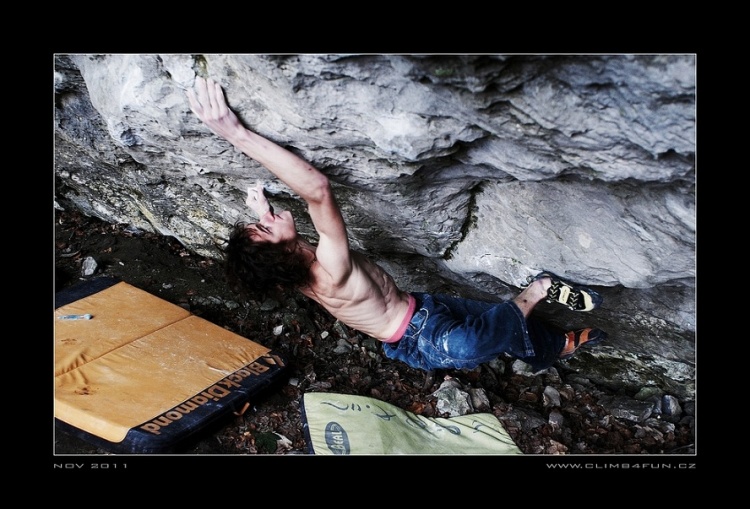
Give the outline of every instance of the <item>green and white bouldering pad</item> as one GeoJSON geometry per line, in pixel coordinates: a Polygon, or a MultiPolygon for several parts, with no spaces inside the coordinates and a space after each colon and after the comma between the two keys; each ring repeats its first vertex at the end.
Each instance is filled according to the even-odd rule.
{"type": "Polygon", "coordinates": [[[374,398],[354,395],[323,393],[308,393],[303,396],[303,412],[311,453],[318,455],[442,455],[455,454],[478,455],[518,455],[523,454],[497,418],[488,412],[447,418],[421,416],[374,398]]]}

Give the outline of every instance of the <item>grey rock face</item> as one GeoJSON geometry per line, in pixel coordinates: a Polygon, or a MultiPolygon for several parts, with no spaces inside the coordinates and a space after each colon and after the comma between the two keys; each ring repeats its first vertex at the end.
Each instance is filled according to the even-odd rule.
{"type": "Polygon", "coordinates": [[[543,304],[537,312],[562,327],[594,326],[607,330],[611,339],[594,354],[576,356],[568,367],[638,388],[658,379],[683,400],[694,394],[696,309],[695,304],[695,57],[691,55],[537,56],[279,55],[124,55],[58,55],[55,59],[55,148],[56,206],[76,208],[107,221],[172,236],[199,255],[216,257],[232,223],[240,219],[254,220],[244,205],[245,188],[259,179],[266,181],[275,208],[293,210],[302,233],[316,239],[301,202],[266,170],[211,133],[189,109],[185,93],[199,74],[220,81],[231,106],[250,128],[292,149],[330,176],[349,226],[352,246],[378,260],[409,291],[439,291],[495,300],[510,298],[529,275],[545,269],[594,286],[606,298],[603,307],[585,315],[543,304]]]}

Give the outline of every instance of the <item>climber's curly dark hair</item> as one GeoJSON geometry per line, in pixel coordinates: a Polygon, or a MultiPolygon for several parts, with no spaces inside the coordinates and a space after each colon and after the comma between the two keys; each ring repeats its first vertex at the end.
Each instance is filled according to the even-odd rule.
{"type": "Polygon", "coordinates": [[[257,298],[278,294],[280,290],[291,290],[307,285],[310,277],[309,268],[297,250],[290,251],[289,246],[255,241],[247,228],[249,223],[239,221],[234,225],[224,249],[225,273],[229,285],[232,290],[246,297],[257,298]]]}

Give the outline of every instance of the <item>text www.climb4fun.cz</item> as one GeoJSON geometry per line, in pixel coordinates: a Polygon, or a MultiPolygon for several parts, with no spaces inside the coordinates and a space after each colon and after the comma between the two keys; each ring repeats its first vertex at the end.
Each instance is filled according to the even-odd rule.
{"type": "Polygon", "coordinates": [[[669,463],[556,463],[546,464],[547,468],[554,469],[601,469],[624,470],[632,469],[655,470],[687,470],[696,469],[696,463],[685,462],[673,464],[669,463]]]}

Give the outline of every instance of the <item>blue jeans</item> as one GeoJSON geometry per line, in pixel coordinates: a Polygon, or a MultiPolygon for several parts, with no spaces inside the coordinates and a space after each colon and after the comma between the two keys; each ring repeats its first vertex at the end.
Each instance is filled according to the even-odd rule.
{"type": "Polygon", "coordinates": [[[532,318],[526,319],[513,301],[494,303],[458,298],[440,294],[412,293],[417,301],[416,310],[402,338],[396,343],[383,343],[384,353],[388,358],[401,361],[412,367],[425,370],[442,369],[472,369],[505,353],[529,363],[535,371],[547,368],[556,361],[565,344],[565,336],[563,330],[556,330],[532,318]]]}

